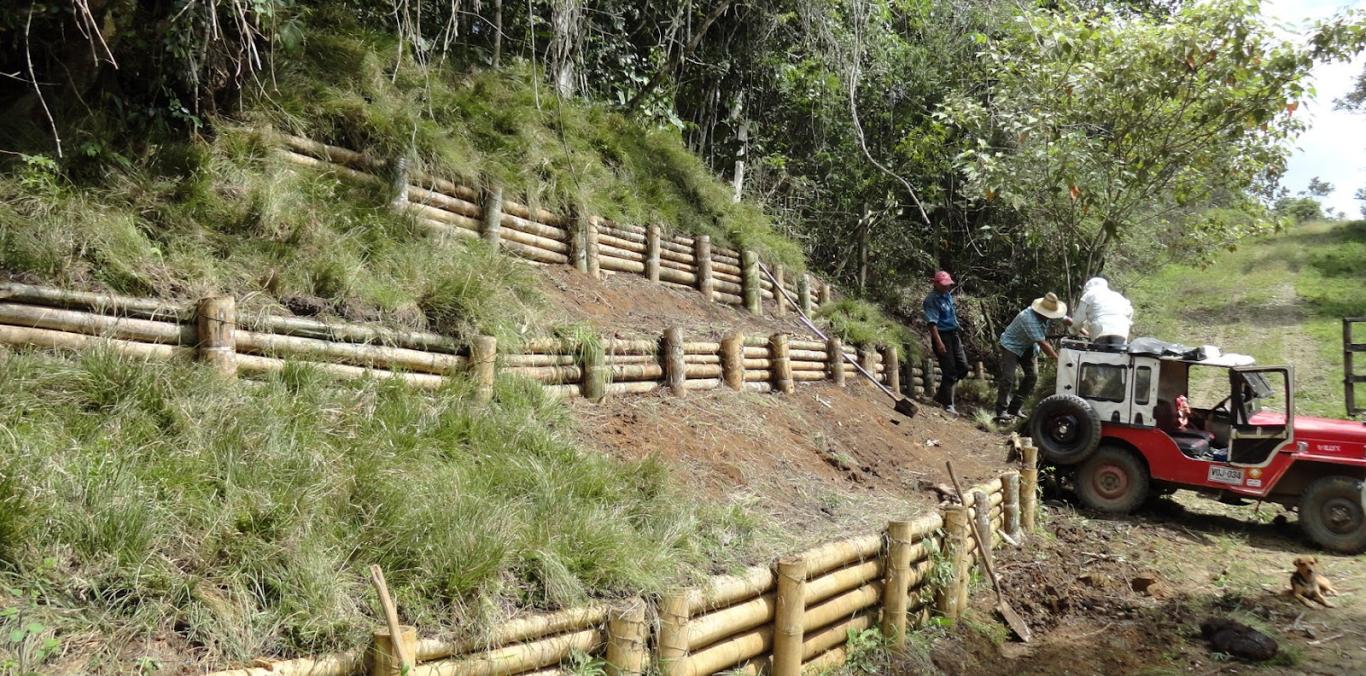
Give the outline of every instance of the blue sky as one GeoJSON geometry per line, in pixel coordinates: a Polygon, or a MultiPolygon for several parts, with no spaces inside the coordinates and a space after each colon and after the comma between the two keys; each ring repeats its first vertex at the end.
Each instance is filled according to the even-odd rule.
{"type": "MultiPolygon", "coordinates": [[[[1333,101],[1352,89],[1355,79],[1366,63],[1366,58],[1360,57],[1349,63],[1318,65],[1311,74],[1317,97],[1301,105],[1296,114],[1303,112],[1309,127],[1294,143],[1295,150],[1282,183],[1294,193],[1304,189],[1312,177],[1317,176],[1333,184],[1335,191],[1324,200],[1325,206],[1345,212],[1348,217],[1361,217],[1360,204],[1353,199],[1353,192],[1366,186],[1366,120],[1366,115],[1333,110],[1333,101]]],[[[1273,0],[1263,4],[1263,13],[1293,30],[1306,28],[1316,20],[1329,17],[1341,9],[1366,7],[1366,0],[1351,1],[1333,0],[1273,0]]]]}

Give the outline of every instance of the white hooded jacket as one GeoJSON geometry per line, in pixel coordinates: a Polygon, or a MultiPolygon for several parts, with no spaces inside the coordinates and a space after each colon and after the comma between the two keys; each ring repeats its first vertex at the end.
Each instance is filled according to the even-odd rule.
{"type": "Polygon", "coordinates": [[[1121,294],[1110,289],[1105,279],[1097,277],[1087,281],[1084,287],[1083,294],[1075,310],[1073,331],[1079,333],[1083,330],[1093,340],[1103,336],[1122,336],[1127,342],[1132,322],[1133,312],[1131,303],[1121,294]]]}

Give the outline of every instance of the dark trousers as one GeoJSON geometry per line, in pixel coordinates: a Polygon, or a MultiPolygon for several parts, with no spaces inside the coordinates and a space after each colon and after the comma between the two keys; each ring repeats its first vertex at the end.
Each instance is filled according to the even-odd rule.
{"type": "Polygon", "coordinates": [[[1104,347],[1121,347],[1127,344],[1125,336],[1110,335],[1097,337],[1093,342],[1094,345],[1104,347]]]}
{"type": "Polygon", "coordinates": [[[1003,347],[998,347],[999,359],[999,371],[997,377],[998,390],[995,408],[997,415],[1004,413],[1018,414],[1022,408],[1024,399],[1033,391],[1037,381],[1036,348],[1027,349],[1024,356],[1018,356],[1003,347]],[[1017,366],[1023,373],[1023,377],[1016,388],[1016,374],[1017,366]]]}
{"type": "Polygon", "coordinates": [[[963,345],[958,330],[939,330],[939,336],[945,348],[944,354],[937,356],[939,366],[942,373],[935,400],[946,405],[952,405],[954,401],[954,389],[957,382],[965,378],[970,373],[970,369],[963,345]]]}

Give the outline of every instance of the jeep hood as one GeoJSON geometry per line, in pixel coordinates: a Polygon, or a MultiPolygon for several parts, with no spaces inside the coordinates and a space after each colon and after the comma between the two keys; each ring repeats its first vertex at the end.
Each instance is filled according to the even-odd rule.
{"type": "Polygon", "coordinates": [[[1295,437],[1323,441],[1338,441],[1352,443],[1366,444],[1366,424],[1352,421],[1297,415],[1294,420],[1295,437]]]}

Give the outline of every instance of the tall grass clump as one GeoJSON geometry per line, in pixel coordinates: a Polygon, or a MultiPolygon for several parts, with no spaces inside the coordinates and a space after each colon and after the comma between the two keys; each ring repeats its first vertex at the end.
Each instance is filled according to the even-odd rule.
{"type": "MultiPolygon", "coordinates": [[[[845,298],[820,306],[814,316],[825,321],[830,325],[830,330],[847,344],[854,345],[872,344],[909,346],[912,342],[912,335],[905,326],[891,320],[873,303],[857,299],[845,298]]],[[[902,354],[909,354],[903,346],[902,354]]]]}
{"type": "MultiPolygon", "coordinates": [[[[362,381],[341,386],[306,367],[293,367],[255,386],[219,381],[190,364],[144,363],[99,350],[73,359],[23,352],[2,357],[0,372],[0,598],[21,608],[22,622],[49,626],[62,645],[80,646],[78,671],[128,672],[131,651],[155,638],[208,664],[360,646],[376,623],[364,567],[382,564],[406,620],[432,636],[484,626],[515,608],[553,608],[595,597],[657,591],[712,564],[741,555],[753,523],[729,511],[699,504],[677,492],[664,466],[652,460],[623,464],[572,443],[565,409],[528,380],[500,379],[492,407],[473,406],[468,383],[457,381],[434,393],[415,392],[394,381],[362,381]]],[[[0,664],[17,649],[0,643],[0,664]]]]}

